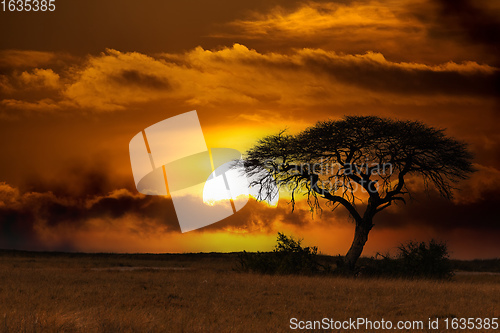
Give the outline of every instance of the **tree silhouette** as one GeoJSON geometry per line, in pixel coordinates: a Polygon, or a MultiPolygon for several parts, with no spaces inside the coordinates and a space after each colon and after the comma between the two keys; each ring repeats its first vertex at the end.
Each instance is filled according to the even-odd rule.
{"type": "Polygon", "coordinates": [[[355,223],[355,230],[353,242],[343,261],[344,267],[352,271],[362,252],[370,231],[374,225],[373,219],[376,214],[398,201],[406,203],[405,197],[412,194],[408,191],[407,182],[409,177],[418,177],[423,180],[426,190],[431,184],[446,198],[451,199],[454,189],[453,184],[467,177],[474,169],[471,162],[472,156],[465,144],[446,136],[444,130],[431,127],[417,121],[402,121],[372,116],[347,116],[343,119],[322,121],[296,135],[291,135],[283,131],[259,140],[256,145],[247,151],[244,161],[244,172],[253,179],[250,185],[260,187],[259,199],[264,200],[274,196],[273,188],[287,188],[291,194],[292,212],[298,194],[304,194],[312,211],[321,210],[320,199],[332,209],[342,206],[347,210],[355,223]]]}

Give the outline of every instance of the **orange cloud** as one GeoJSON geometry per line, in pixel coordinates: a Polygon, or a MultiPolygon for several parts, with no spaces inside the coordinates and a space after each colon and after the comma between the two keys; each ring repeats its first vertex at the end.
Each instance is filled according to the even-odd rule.
{"type": "Polygon", "coordinates": [[[8,80],[18,89],[15,95],[35,84],[60,91],[45,94],[43,99],[26,104],[22,98],[6,98],[2,103],[7,107],[58,108],[82,109],[95,112],[123,110],[130,106],[153,101],[169,101],[180,100],[194,108],[201,106],[241,105],[272,108],[273,106],[294,108],[303,107],[348,105],[370,105],[375,100],[384,100],[396,105],[407,104],[432,105],[436,103],[454,103],[458,100],[474,104],[492,101],[496,98],[495,81],[499,75],[498,68],[470,61],[462,63],[447,62],[439,65],[389,61],[381,53],[344,54],[316,49],[299,49],[290,54],[272,53],[260,53],[239,44],[218,50],[205,50],[200,47],[182,54],[164,54],[154,57],[135,52],[127,53],[111,50],[98,56],[91,57],[83,64],[65,69],[63,73],[57,73],[50,69],[38,69],[11,75],[8,80]]]}
{"type": "MultiPolygon", "coordinates": [[[[374,30],[379,33],[378,37],[394,37],[394,33],[401,33],[407,36],[412,33],[422,34],[423,24],[414,18],[410,19],[401,17],[405,10],[400,1],[370,1],[366,2],[356,1],[348,4],[327,2],[323,3],[315,2],[310,2],[303,4],[296,10],[288,10],[278,6],[267,13],[254,13],[252,20],[234,20],[230,25],[239,28],[244,36],[251,38],[264,37],[276,39],[285,37],[291,39],[295,37],[308,38],[331,36],[337,36],[347,31],[359,34],[367,33],[373,36],[374,30]]],[[[406,1],[405,6],[410,2],[406,1]]]]}
{"type": "Polygon", "coordinates": [[[52,69],[41,69],[37,68],[30,72],[26,71],[22,72],[19,76],[19,80],[25,85],[29,87],[34,86],[37,88],[45,88],[56,89],[60,88],[59,75],[55,73],[52,69]]]}
{"type": "Polygon", "coordinates": [[[310,1],[301,4],[298,8],[276,7],[267,12],[255,12],[245,19],[238,19],[229,23],[218,33],[212,33],[212,37],[225,39],[249,41],[253,45],[270,50],[287,48],[312,47],[346,53],[363,53],[367,51],[379,52],[397,61],[416,61],[436,64],[448,61],[478,60],[482,62],[495,61],[496,58],[477,45],[478,40],[484,40],[498,31],[497,22],[493,19],[499,11],[498,5],[483,1],[462,1],[459,5],[455,1],[437,0],[415,1],[416,0],[390,1],[368,0],[370,1],[352,1],[345,3],[310,1]],[[475,39],[462,37],[467,33],[462,30],[467,30],[475,35],[475,39]],[[466,41],[468,46],[464,47],[466,41]]]}
{"type": "Polygon", "coordinates": [[[59,55],[53,52],[48,52],[29,50],[0,50],[0,68],[4,67],[7,68],[14,68],[37,67],[46,65],[52,63],[59,58],[59,55]]]}

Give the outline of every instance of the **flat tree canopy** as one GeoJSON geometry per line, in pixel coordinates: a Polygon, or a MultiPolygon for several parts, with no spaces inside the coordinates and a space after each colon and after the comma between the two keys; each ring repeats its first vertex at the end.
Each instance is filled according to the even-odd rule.
{"type": "Polygon", "coordinates": [[[372,116],[347,116],[340,120],[321,121],[293,136],[284,131],[259,140],[254,147],[247,151],[244,163],[245,173],[255,179],[250,186],[260,186],[260,199],[264,200],[275,195],[272,190],[276,186],[287,189],[291,192],[292,209],[298,194],[306,194],[308,203],[313,210],[321,209],[320,204],[322,200],[332,209],[341,206],[348,210],[355,222],[355,233],[353,242],[345,258],[346,267],[353,270],[367,240],[369,231],[374,227],[373,219],[375,215],[396,201],[405,202],[405,197],[410,193],[406,183],[407,177],[420,177],[427,186],[434,186],[444,198],[452,198],[455,183],[467,177],[474,169],[472,165],[472,156],[465,144],[445,135],[444,130],[431,127],[417,121],[404,121],[372,116]],[[269,172],[264,174],[263,169],[269,172]]]}

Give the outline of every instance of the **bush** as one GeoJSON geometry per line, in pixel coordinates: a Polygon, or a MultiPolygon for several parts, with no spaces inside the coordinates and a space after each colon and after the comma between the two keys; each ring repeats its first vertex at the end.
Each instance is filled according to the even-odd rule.
{"type": "Polygon", "coordinates": [[[427,244],[424,242],[417,243],[413,242],[409,242],[405,245],[398,246],[399,254],[399,259],[401,262],[401,266],[403,275],[411,277],[417,277],[419,276],[433,278],[450,278],[453,274],[452,268],[446,244],[432,240],[427,244]]]}
{"type": "Polygon", "coordinates": [[[309,275],[329,271],[329,267],[319,263],[318,251],[317,247],[302,247],[301,243],[303,239],[295,239],[279,232],[277,239],[277,244],[272,252],[264,252],[250,253],[244,252],[239,255],[240,268],[244,271],[252,271],[267,274],[298,274],[309,275]]]}
{"type": "Polygon", "coordinates": [[[453,277],[453,270],[449,256],[446,243],[438,242],[433,239],[429,242],[409,242],[400,245],[397,249],[398,251],[395,257],[380,255],[382,259],[376,260],[364,267],[361,271],[362,275],[404,277],[407,278],[419,278],[417,277],[444,279],[453,277]]]}

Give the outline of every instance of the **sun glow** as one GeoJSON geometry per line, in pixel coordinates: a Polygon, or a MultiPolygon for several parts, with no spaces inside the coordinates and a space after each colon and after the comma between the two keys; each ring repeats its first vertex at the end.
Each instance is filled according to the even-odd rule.
{"type": "MultiPolygon", "coordinates": [[[[205,184],[203,191],[203,203],[213,206],[219,202],[222,202],[231,200],[235,206],[235,210],[238,210],[245,206],[250,197],[252,197],[258,200],[260,199],[259,187],[254,186],[250,186],[252,179],[247,177],[241,167],[234,167],[234,162],[228,162],[220,167],[212,173],[205,184]]],[[[276,193],[272,198],[267,198],[261,201],[266,202],[269,206],[276,207],[278,202],[279,197],[276,193]]],[[[278,192],[276,187],[274,192],[278,192]]]]}

